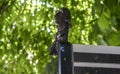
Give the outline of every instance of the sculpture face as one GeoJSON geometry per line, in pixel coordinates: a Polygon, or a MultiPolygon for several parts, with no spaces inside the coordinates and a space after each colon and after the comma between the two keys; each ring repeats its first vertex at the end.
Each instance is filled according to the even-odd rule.
{"type": "Polygon", "coordinates": [[[64,21],[64,17],[62,12],[59,11],[55,16],[56,23],[59,24],[63,21],[64,21]]]}

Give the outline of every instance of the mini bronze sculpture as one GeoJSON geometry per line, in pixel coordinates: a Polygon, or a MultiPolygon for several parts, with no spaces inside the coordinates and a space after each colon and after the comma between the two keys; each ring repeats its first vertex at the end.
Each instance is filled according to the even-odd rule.
{"type": "Polygon", "coordinates": [[[49,49],[50,51],[50,55],[54,55],[53,54],[57,55],[56,45],[58,42],[61,43],[65,44],[69,44],[68,39],[68,31],[71,26],[72,28],[71,21],[71,15],[69,10],[65,7],[64,7],[62,8],[58,11],[58,12],[55,16],[54,15],[55,19],[57,26],[57,32],[55,38],[55,40],[49,49]]]}

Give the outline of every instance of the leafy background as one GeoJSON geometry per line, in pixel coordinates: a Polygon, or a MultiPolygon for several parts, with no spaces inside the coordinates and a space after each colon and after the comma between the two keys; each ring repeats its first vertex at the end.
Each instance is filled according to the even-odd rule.
{"type": "Polygon", "coordinates": [[[73,44],[77,43],[81,44],[90,45],[101,45],[116,46],[120,46],[120,0],[0,0],[0,74],[43,74],[46,70],[50,69],[54,71],[57,68],[46,68],[47,64],[52,63],[48,65],[54,65],[53,60],[54,57],[49,56],[49,52],[47,49],[53,41],[54,40],[54,36],[56,32],[56,25],[54,19],[54,15],[57,11],[60,8],[65,6],[66,7],[70,9],[72,17],[72,28],[70,29],[69,36],[69,41],[73,44]]]}

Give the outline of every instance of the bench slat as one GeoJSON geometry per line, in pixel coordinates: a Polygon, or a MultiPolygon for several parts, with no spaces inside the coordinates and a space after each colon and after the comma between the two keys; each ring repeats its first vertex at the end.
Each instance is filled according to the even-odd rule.
{"type": "Polygon", "coordinates": [[[87,53],[93,53],[106,54],[115,54],[120,55],[120,47],[110,46],[99,46],[87,45],[73,44],[73,52],[87,53]]]}
{"type": "Polygon", "coordinates": [[[97,63],[85,62],[74,62],[74,67],[88,67],[101,68],[111,68],[120,69],[120,64],[115,64],[103,63],[97,63]]]}

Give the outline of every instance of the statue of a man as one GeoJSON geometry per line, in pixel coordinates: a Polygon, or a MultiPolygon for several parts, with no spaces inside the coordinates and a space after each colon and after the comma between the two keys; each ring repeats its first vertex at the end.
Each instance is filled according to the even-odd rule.
{"type": "Polygon", "coordinates": [[[55,19],[57,26],[57,32],[55,38],[55,40],[49,49],[50,49],[51,53],[50,51],[50,55],[56,54],[55,55],[57,54],[56,45],[57,42],[65,44],[69,43],[68,40],[68,31],[71,26],[72,28],[71,21],[71,15],[69,10],[65,7],[64,7],[62,8],[58,11],[58,12],[55,16],[54,15],[55,19]]]}

